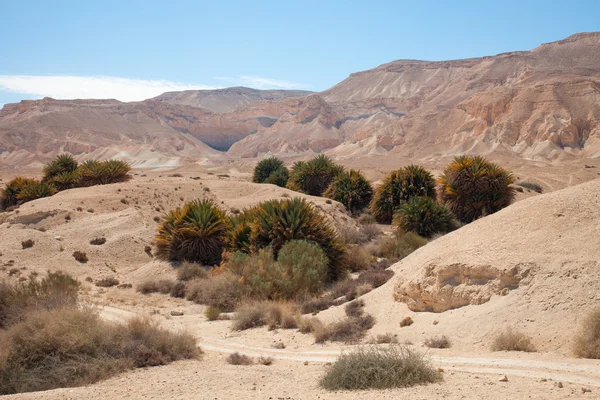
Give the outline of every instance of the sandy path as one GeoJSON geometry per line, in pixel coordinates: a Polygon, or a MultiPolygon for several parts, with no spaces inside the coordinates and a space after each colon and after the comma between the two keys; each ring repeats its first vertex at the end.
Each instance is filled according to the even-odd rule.
{"type": "MultiPolygon", "coordinates": [[[[591,364],[584,360],[568,360],[571,362],[560,362],[540,360],[480,357],[445,357],[431,354],[430,358],[434,364],[448,371],[464,372],[478,374],[504,375],[534,379],[546,379],[590,386],[600,387],[600,363],[591,364]]],[[[305,349],[297,350],[267,348],[238,343],[228,340],[205,336],[195,335],[202,350],[225,354],[237,352],[253,357],[271,357],[278,360],[315,363],[327,363],[334,362],[345,349],[340,347],[331,347],[324,350],[309,350],[305,349]]],[[[135,317],[135,313],[110,306],[104,306],[100,308],[100,317],[114,322],[125,321],[130,318],[135,317]]],[[[166,328],[170,328],[167,324],[163,324],[166,328]]]]}

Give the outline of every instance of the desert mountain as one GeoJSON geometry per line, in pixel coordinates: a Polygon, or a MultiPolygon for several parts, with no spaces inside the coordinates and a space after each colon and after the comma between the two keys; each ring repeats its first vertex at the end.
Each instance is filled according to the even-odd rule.
{"type": "Polygon", "coordinates": [[[438,62],[399,60],[355,74],[324,92],[308,94],[300,91],[260,91],[242,88],[166,93],[152,100],[128,103],[111,100],[74,100],[62,101],[47,99],[6,105],[0,112],[0,160],[9,164],[27,164],[46,159],[60,151],[122,157],[151,164],[182,162],[189,157],[196,159],[215,156],[224,151],[234,157],[255,157],[267,154],[294,155],[326,151],[339,158],[353,158],[379,154],[425,159],[465,153],[498,154],[533,159],[600,157],[600,33],[581,33],[557,42],[544,44],[530,51],[506,53],[488,57],[438,62]]]}
{"type": "Polygon", "coordinates": [[[152,99],[156,101],[202,108],[209,110],[215,113],[225,113],[233,111],[238,107],[258,100],[275,101],[290,97],[299,97],[311,94],[313,92],[300,90],[260,90],[243,87],[233,87],[224,89],[210,90],[192,90],[176,92],[167,92],[152,99]]]}

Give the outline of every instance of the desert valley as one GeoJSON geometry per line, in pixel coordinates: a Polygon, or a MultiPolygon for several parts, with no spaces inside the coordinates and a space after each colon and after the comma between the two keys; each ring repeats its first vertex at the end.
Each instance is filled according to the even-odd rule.
{"type": "Polygon", "coordinates": [[[355,74],[323,92],[242,88],[170,92],[142,101],[41,99],[5,104],[0,112],[0,393],[7,399],[113,399],[117,398],[232,399],[392,399],[537,399],[598,398],[600,387],[600,32],[578,34],[533,49],[479,58],[435,62],[398,60],[355,74]]]}

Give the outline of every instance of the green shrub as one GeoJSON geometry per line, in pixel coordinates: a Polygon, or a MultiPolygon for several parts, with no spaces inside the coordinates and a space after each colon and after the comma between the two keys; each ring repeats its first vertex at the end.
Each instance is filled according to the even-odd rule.
{"type": "Polygon", "coordinates": [[[368,206],[372,200],[373,194],[373,189],[368,181],[361,172],[354,170],[341,172],[331,183],[324,193],[325,197],[335,200],[343,204],[351,213],[356,214],[368,206]]]}
{"type": "Polygon", "coordinates": [[[393,223],[405,232],[414,232],[423,237],[429,238],[437,233],[446,233],[456,228],[456,222],[453,215],[445,206],[438,203],[430,197],[418,196],[400,204],[395,213],[393,223]]]}
{"type": "Polygon", "coordinates": [[[75,188],[81,186],[81,175],[79,170],[75,170],[77,171],[72,171],[66,172],[56,175],[48,181],[59,191],[75,188]]]}
{"type": "Polygon", "coordinates": [[[53,196],[57,192],[53,185],[46,182],[34,181],[30,183],[23,186],[20,191],[17,195],[18,204],[24,203],[41,198],[53,196]]]}
{"type": "Polygon", "coordinates": [[[299,161],[294,164],[290,173],[287,187],[293,190],[315,196],[322,196],[324,192],[331,183],[338,175],[344,171],[344,167],[336,164],[328,157],[324,155],[320,155],[308,161],[299,161]]]}
{"type": "Polygon", "coordinates": [[[182,207],[170,212],[164,219],[163,223],[158,226],[158,233],[156,237],[157,257],[164,260],[197,262],[206,265],[213,265],[220,262],[223,249],[227,243],[229,224],[229,218],[210,200],[197,200],[186,204],[182,207]]]}
{"type": "Polygon", "coordinates": [[[255,166],[253,177],[253,182],[258,183],[270,183],[284,188],[289,178],[289,173],[282,160],[275,157],[271,157],[262,160],[255,166]]]}
{"type": "Polygon", "coordinates": [[[513,175],[496,164],[486,161],[483,157],[459,156],[447,167],[438,181],[438,199],[446,205],[459,221],[468,223],[478,218],[494,213],[511,204],[515,195],[515,190],[511,185],[514,181],[513,175]]]}
{"type": "Polygon", "coordinates": [[[0,356],[0,394],[8,394],[46,390],[62,387],[80,386],[93,383],[132,368],[162,365],[181,359],[197,358],[200,353],[194,337],[184,334],[176,334],[162,329],[148,320],[134,319],[124,325],[116,325],[102,321],[96,314],[89,309],[71,308],[34,313],[28,316],[26,320],[0,333],[0,342],[3,346],[0,356]]]}
{"type": "Polygon", "coordinates": [[[419,248],[427,244],[427,240],[413,232],[404,232],[399,230],[393,235],[395,236],[385,238],[380,244],[375,255],[390,259],[401,259],[407,256],[419,248]]]}
{"type": "Polygon", "coordinates": [[[27,178],[20,177],[16,177],[9,181],[6,185],[2,191],[0,201],[2,208],[4,209],[15,206],[19,204],[18,196],[25,187],[36,182],[35,180],[27,178]]]}
{"type": "Polygon", "coordinates": [[[384,179],[381,185],[376,188],[373,200],[370,207],[373,215],[378,222],[388,224],[392,222],[393,214],[395,210],[402,202],[406,202],[413,197],[422,196],[435,198],[435,182],[431,173],[419,166],[413,165],[412,165],[390,172],[384,179]]]}
{"type": "Polygon", "coordinates": [[[253,224],[254,224],[258,208],[252,208],[243,210],[242,212],[231,218],[231,227],[229,231],[229,236],[228,240],[229,244],[229,249],[233,251],[241,251],[249,254],[251,250],[251,232],[253,224]]]}
{"type": "Polygon", "coordinates": [[[329,224],[324,216],[319,213],[312,204],[301,198],[292,198],[294,199],[273,200],[261,203],[256,208],[256,213],[250,234],[251,251],[256,252],[261,248],[271,247],[274,255],[277,260],[280,251],[284,244],[293,240],[305,240],[319,245],[324,252],[328,259],[328,279],[335,280],[340,276],[346,267],[345,251],[334,230],[329,224]]]}
{"type": "Polygon", "coordinates": [[[356,390],[379,389],[399,388],[438,382],[442,380],[441,373],[437,371],[423,355],[403,347],[396,346],[382,347],[370,346],[372,347],[360,347],[342,355],[331,367],[320,381],[320,385],[327,390],[356,390]]]}
{"type": "Polygon", "coordinates": [[[48,182],[52,181],[56,177],[68,173],[75,172],[78,167],[77,161],[69,154],[64,153],[57,156],[51,161],[45,165],[43,170],[44,174],[43,180],[48,182]]]}
{"type": "Polygon", "coordinates": [[[132,167],[126,162],[118,160],[109,160],[103,161],[91,160],[87,160],[78,167],[78,170],[81,176],[81,184],[84,186],[89,186],[116,183],[125,181],[131,177],[128,174],[132,167]]]}
{"type": "Polygon", "coordinates": [[[588,314],[583,321],[580,331],[576,336],[573,350],[576,357],[595,359],[600,359],[600,308],[597,307],[588,314]]]}

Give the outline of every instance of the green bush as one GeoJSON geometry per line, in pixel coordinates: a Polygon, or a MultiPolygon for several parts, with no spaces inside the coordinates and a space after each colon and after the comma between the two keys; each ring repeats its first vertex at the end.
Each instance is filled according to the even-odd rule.
{"type": "Polygon", "coordinates": [[[429,197],[420,196],[414,197],[407,201],[400,204],[394,215],[393,223],[403,231],[407,232],[412,231],[423,237],[429,238],[437,233],[446,233],[456,228],[456,222],[453,215],[445,206],[438,203],[433,199],[429,197]]]}
{"type": "Polygon", "coordinates": [[[36,181],[32,179],[21,177],[16,177],[9,181],[1,192],[0,202],[3,209],[15,206],[19,204],[18,196],[26,186],[36,183],[36,181]]]}
{"type": "Polygon", "coordinates": [[[380,244],[375,255],[390,259],[401,259],[407,256],[419,248],[427,244],[427,240],[421,237],[417,234],[413,232],[405,232],[398,230],[394,235],[383,240],[380,244]]]}
{"type": "Polygon", "coordinates": [[[435,182],[431,173],[419,166],[413,165],[412,165],[390,172],[384,179],[381,185],[376,188],[373,200],[370,207],[373,215],[378,222],[388,224],[392,222],[393,214],[395,210],[402,202],[406,202],[413,197],[422,196],[435,198],[435,182]]]}
{"type": "Polygon", "coordinates": [[[301,198],[292,198],[294,199],[273,200],[261,203],[256,207],[256,212],[250,236],[251,250],[254,252],[270,246],[276,259],[278,258],[279,252],[285,243],[294,240],[306,240],[320,246],[328,258],[328,279],[333,280],[338,278],[346,268],[345,250],[333,228],[329,224],[324,216],[319,213],[312,204],[301,198]]]}
{"type": "Polygon", "coordinates": [[[358,348],[342,355],[331,367],[320,381],[320,385],[327,390],[356,390],[379,389],[399,388],[438,382],[442,380],[442,376],[423,355],[403,347],[393,345],[388,347],[380,347],[374,346],[358,348]]]}
{"type": "Polygon", "coordinates": [[[72,173],[76,171],[78,167],[77,161],[69,154],[64,153],[57,156],[51,161],[45,165],[43,170],[44,174],[43,181],[51,182],[57,177],[66,174],[72,173]]]}
{"type": "Polygon", "coordinates": [[[20,204],[24,203],[41,198],[53,196],[57,191],[51,183],[35,181],[28,184],[23,187],[20,192],[17,196],[18,203],[20,204]]]}
{"type": "Polygon", "coordinates": [[[222,252],[227,243],[229,226],[229,219],[211,200],[197,200],[186,204],[182,207],[170,212],[164,219],[163,223],[158,228],[158,234],[156,238],[156,256],[161,259],[173,261],[185,261],[201,263],[205,265],[214,265],[221,261],[222,252]]]}
{"type": "Polygon", "coordinates": [[[324,196],[342,203],[352,213],[357,213],[369,205],[373,196],[373,189],[368,181],[361,172],[354,170],[349,170],[341,173],[334,179],[325,192],[324,196]]]}
{"type": "Polygon", "coordinates": [[[290,173],[287,187],[293,190],[315,196],[322,196],[324,192],[331,183],[338,175],[344,171],[344,167],[336,164],[328,157],[324,155],[320,155],[308,161],[299,161],[294,164],[290,173]]]}
{"type": "Polygon", "coordinates": [[[48,181],[59,191],[75,188],[81,186],[81,175],[79,170],[74,171],[64,172],[63,173],[56,175],[48,181]]]}
{"type": "Polygon", "coordinates": [[[459,156],[447,167],[438,181],[438,199],[446,205],[459,221],[468,223],[478,218],[494,213],[511,204],[515,195],[515,190],[511,185],[514,181],[513,175],[496,164],[490,162],[479,156],[459,156]]]}
{"type": "Polygon", "coordinates": [[[121,182],[126,181],[130,177],[128,174],[132,167],[126,162],[118,160],[109,160],[103,161],[91,160],[87,160],[79,166],[78,170],[81,176],[81,185],[86,186],[101,185],[121,182]]]}
{"type": "Polygon", "coordinates": [[[253,224],[254,224],[258,208],[254,207],[255,208],[246,209],[237,215],[231,218],[231,227],[229,231],[229,236],[228,238],[229,246],[228,246],[231,251],[241,251],[249,254],[251,250],[251,233],[253,224]]]}
{"type": "Polygon", "coordinates": [[[253,182],[258,183],[270,183],[278,186],[285,187],[289,176],[289,173],[282,160],[275,157],[272,157],[261,160],[255,167],[253,177],[253,182]]]}

